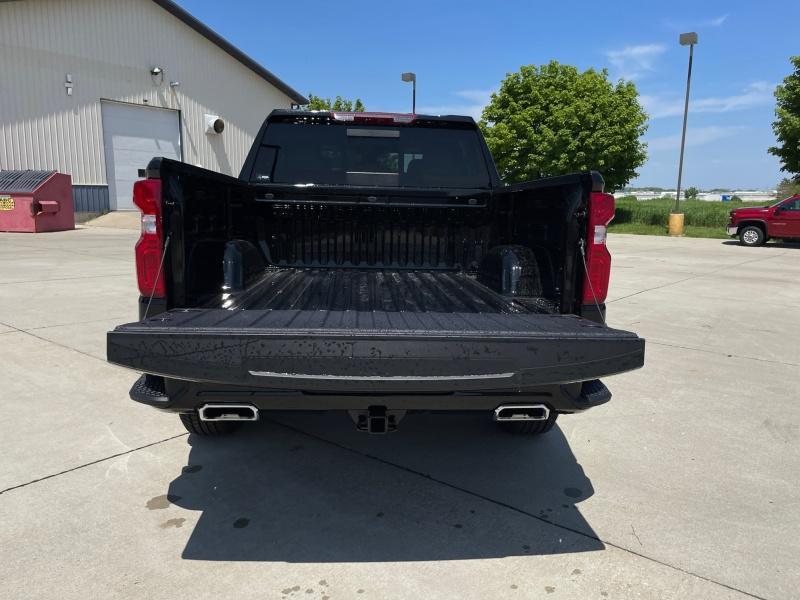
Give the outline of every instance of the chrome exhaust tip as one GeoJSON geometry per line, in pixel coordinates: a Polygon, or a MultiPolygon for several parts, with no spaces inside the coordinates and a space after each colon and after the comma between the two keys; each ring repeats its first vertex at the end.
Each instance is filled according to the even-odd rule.
{"type": "Polygon", "coordinates": [[[205,404],[198,409],[198,414],[201,421],[258,421],[258,409],[252,405],[242,404],[221,404],[205,404]]]}
{"type": "Polygon", "coordinates": [[[548,419],[550,414],[550,410],[545,404],[534,404],[530,405],[502,405],[496,408],[494,412],[494,421],[500,422],[517,421],[544,421],[548,419]]]}

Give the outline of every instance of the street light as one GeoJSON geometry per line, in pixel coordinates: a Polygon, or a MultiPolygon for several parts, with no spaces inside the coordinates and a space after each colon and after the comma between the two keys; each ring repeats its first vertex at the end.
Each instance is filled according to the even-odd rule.
{"type": "Polygon", "coordinates": [[[401,78],[403,82],[412,82],[412,114],[416,114],[416,110],[415,106],[416,102],[416,74],[412,72],[406,72],[401,74],[401,78]]]}
{"type": "Polygon", "coordinates": [[[686,132],[688,112],[694,45],[698,43],[698,36],[696,32],[680,33],[679,40],[680,45],[685,46],[689,45],[689,57],[683,121],[680,152],[678,178],[675,203],[674,207],[669,219],[669,231],[670,235],[683,235],[684,229],[684,216],[680,211],[679,205],[682,179],[682,173],[686,132]]]}

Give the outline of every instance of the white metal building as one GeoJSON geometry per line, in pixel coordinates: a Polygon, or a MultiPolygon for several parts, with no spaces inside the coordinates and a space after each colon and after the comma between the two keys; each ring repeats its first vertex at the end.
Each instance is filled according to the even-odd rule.
{"type": "Polygon", "coordinates": [[[77,212],[132,208],[131,186],[138,173],[153,156],[165,156],[236,176],[260,126],[271,109],[305,103],[305,98],[170,0],[1,0],[0,5],[0,169],[55,169],[72,175],[77,212]],[[213,116],[225,122],[222,133],[208,132],[213,116]]]}
{"type": "MultiPolygon", "coordinates": [[[[704,201],[723,201],[726,196],[728,200],[737,195],[743,202],[761,202],[768,203],[777,201],[777,190],[730,190],[723,192],[702,192],[698,194],[697,199],[704,201]]],[[[622,190],[614,193],[615,198],[619,198],[629,196],[634,196],[640,201],[644,201],[656,199],[669,198],[674,199],[676,195],[676,189],[655,191],[651,190],[622,190]]]]}

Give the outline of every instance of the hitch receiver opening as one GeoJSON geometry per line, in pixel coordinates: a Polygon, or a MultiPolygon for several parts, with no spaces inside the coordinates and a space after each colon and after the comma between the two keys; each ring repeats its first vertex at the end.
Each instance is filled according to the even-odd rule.
{"type": "Polygon", "coordinates": [[[352,410],[348,411],[351,418],[355,423],[357,430],[373,434],[384,434],[396,431],[400,421],[405,415],[406,411],[402,410],[389,410],[384,406],[371,406],[366,410],[352,410]]]}

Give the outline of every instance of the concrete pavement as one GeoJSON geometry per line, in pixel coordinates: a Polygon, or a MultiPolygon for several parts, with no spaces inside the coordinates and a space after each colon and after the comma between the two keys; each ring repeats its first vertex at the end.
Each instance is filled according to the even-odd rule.
{"type": "Polygon", "coordinates": [[[583,415],[563,417],[555,430],[537,441],[500,435],[488,421],[477,417],[409,416],[395,435],[375,438],[356,433],[344,415],[279,416],[224,440],[188,438],[176,418],[130,402],[126,392],[137,375],[104,362],[106,330],[137,315],[132,248],[136,232],[106,228],[85,228],[70,232],[36,235],[0,234],[0,353],[4,365],[0,397],[7,412],[0,422],[0,595],[11,598],[456,598],[793,598],[800,583],[796,560],[800,553],[800,415],[798,378],[800,323],[794,314],[800,300],[800,245],[745,248],[719,241],[617,235],[610,238],[614,264],[608,322],[648,338],[646,368],[607,381],[615,396],[611,403],[583,415]]]}
{"type": "Polygon", "coordinates": [[[113,211],[90,220],[84,223],[84,226],[91,227],[97,227],[119,229],[126,229],[139,230],[141,218],[138,210],[130,211],[113,211]]]}

